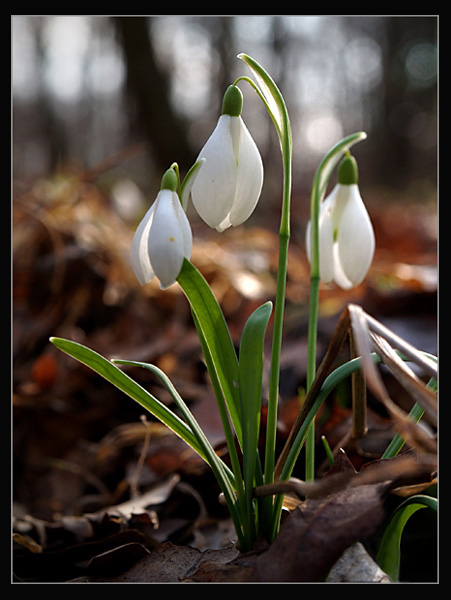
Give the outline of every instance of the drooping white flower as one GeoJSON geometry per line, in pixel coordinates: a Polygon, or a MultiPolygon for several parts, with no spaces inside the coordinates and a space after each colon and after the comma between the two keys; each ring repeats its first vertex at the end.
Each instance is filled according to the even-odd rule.
{"type": "Polygon", "coordinates": [[[177,185],[177,178],[173,169],[169,169],[163,177],[161,188],[154,203],[147,212],[137,228],[133,238],[131,251],[133,268],[140,283],[144,285],[156,276],[160,281],[160,288],[165,289],[175,283],[182,267],[184,258],[190,259],[192,247],[192,233],[188,219],[183,209],[176,191],[177,185]]]}
{"type": "MultiPolygon", "coordinates": [[[[320,207],[319,220],[319,262],[320,278],[325,284],[333,281],[343,289],[348,289],[361,283],[365,277],[371,264],[375,248],[375,238],[373,228],[368,213],[362,200],[357,182],[357,166],[353,157],[349,156],[343,159],[338,171],[338,182],[320,207]]],[[[306,232],[306,243],[307,257],[311,260],[311,225],[309,221],[306,232]]]]}
{"type": "Polygon", "coordinates": [[[263,182],[263,167],[261,157],[256,145],[241,117],[242,101],[241,91],[235,86],[230,86],[224,97],[222,114],[219,119],[216,127],[199,154],[198,159],[206,159],[191,189],[193,203],[200,217],[211,227],[223,231],[232,225],[237,226],[247,220],[254,210],[260,196],[263,182]]]}

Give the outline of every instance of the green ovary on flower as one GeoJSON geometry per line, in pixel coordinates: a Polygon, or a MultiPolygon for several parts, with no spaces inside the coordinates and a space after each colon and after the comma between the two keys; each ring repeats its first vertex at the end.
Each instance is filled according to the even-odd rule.
{"type": "Polygon", "coordinates": [[[235,85],[232,85],[227,88],[223,98],[222,110],[222,114],[228,114],[226,115],[237,117],[241,115],[242,108],[243,104],[243,98],[241,90],[235,85]]]}

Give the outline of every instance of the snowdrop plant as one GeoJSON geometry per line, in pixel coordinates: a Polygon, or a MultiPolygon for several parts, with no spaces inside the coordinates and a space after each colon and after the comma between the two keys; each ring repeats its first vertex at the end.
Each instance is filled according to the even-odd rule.
{"type": "MultiPolygon", "coordinates": [[[[188,300],[221,417],[230,460],[227,465],[217,454],[191,412],[166,374],[154,365],[130,360],[108,360],[85,346],[60,338],[50,339],[54,345],[98,373],[144,407],[196,451],[213,470],[232,517],[240,550],[247,551],[262,534],[270,543],[278,533],[281,514],[281,497],[255,497],[254,487],[274,482],[280,367],[290,226],[292,163],[292,132],[286,104],[278,87],[261,65],[248,55],[239,54],[253,76],[240,76],[226,92],[221,115],[214,131],[199,154],[198,159],[182,182],[177,163],[173,164],[165,175],[155,201],[136,230],[131,249],[133,266],[141,285],[157,276],[163,289],[177,282],[188,300]],[[262,188],[263,168],[259,152],[241,117],[243,99],[238,86],[240,82],[250,84],[263,103],[273,123],[280,143],[283,174],[277,282],[274,304],[268,301],[254,311],[244,326],[237,352],[220,306],[203,276],[190,261],[192,234],[185,212],[189,196],[200,215],[208,225],[221,231],[244,222],[254,211],[262,188]],[[264,458],[258,451],[262,394],[263,352],[268,323],[273,314],[269,391],[264,458]],[[173,399],[177,412],[161,402],[137,383],[119,366],[137,366],[150,370],[164,385],[173,399]]],[[[357,132],[338,142],[326,155],[316,171],[312,186],[310,222],[308,226],[307,249],[311,266],[307,372],[307,388],[311,387],[315,374],[316,340],[320,278],[348,287],[361,281],[369,266],[374,248],[372,228],[358,192],[354,160],[347,156],[351,147],[366,137],[363,132],[357,132]],[[340,166],[337,186],[323,203],[329,179],[333,171],[345,155],[345,162],[340,166]]],[[[306,440],[306,478],[313,478],[311,435],[306,440]]],[[[283,470],[284,477],[290,477],[292,466],[283,470]]],[[[304,438],[292,452],[297,456],[304,438]]]]}

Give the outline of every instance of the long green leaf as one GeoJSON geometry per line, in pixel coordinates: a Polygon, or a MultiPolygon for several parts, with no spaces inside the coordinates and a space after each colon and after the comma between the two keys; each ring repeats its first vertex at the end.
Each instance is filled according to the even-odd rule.
{"type": "Polygon", "coordinates": [[[52,344],[67,354],[93,370],[141,405],[187,443],[206,461],[206,456],[192,432],[190,427],[158,400],[122,371],[108,360],[96,352],[76,342],[52,336],[50,340],[52,344]]]}
{"type": "Polygon", "coordinates": [[[125,366],[132,366],[145,368],[155,374],[167,389],[196,438],[223,492],[239,537],[241,534],[241,521],[240,508],[235,497],[234,484],[234,475],[217,454],[195,418],[169,378],[163,371],[154,365],[138,361],[122,360],[115,359],[114,362],[125,366]]]}
{"type": "Polygon", "coordinates": [[[126,360],[118,359],[114,359],[113,362],[120,365],[145,368],[158,377],[172,397],[186,423],[188,424],[203,450],[205,455],[209,460],[210,466],[214,466],[213,463],[220,466],[228,476],[232,482],[234,478],[233,474],[230,470],[215,453],[213,448],[201,428],[197,421],[180,395],[170,379],[164,372],[155,365],[139,361],[126,360]]]}
{"type": "Polygon", "coordinates": [[[253,312],[247,321],[243,330],[240,346],[239,359],[239,386],[241,406],[241,413],[243,444],[243,472],[246,491],[251,501],[252,495],[252,490],[254,483],[260,422],[262,387],[264,339],[266,329],[272,310],[272,302],[267,302],[253,312]]]}
{"type": "Polygon", "coordinates": [[[215,370],[215,375],[219,383],[238,439],[241,444],[240,399],[238,386],[239,372],[238,361],[233,343],[222,311],[214,295],[205,279],[189,260],[185,259],[177,281],[185,294],[197,319],[196,325],[201,330],[204,346],[208,349],[210,361],[215,370]]]}
{"type": "Polygon", "coordinates": [[[236,487],[239,499],[244,499],[244,490],[243,479],[241,471],[241,465],[238,457],[238,453],[235,441],[235,436],[229,419],[229,415],[215,367],[207,344],[195,313],[192,310],[192,315],[203,353],[213,389],[216,398],[219,413],[223,427],[230,458],[231,464],[235,479],[236,487]]]}
{"type": "Polygon", "coordinates": [[[400,548],[402,534],[405,526],[409,518],[418,510],[427,507],[437,511],[437,499],[426,495],[416,495],[409,498],[400,505],[393,514],[382,538],[377,555],[377,561],[382,570],[390,576],[393,581],[398,581],[399,575],[401,553],[400,548]]]}

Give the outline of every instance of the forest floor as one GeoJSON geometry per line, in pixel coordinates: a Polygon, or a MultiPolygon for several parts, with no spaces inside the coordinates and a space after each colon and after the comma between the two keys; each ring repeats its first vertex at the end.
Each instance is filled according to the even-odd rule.
{"type": "MultiPolygon", "coordinates": [[[[26,195],[16,199],[13,206],[13,406],[12,410],[13,494],[13,582],[103,582],[262,581],[262,573],[275,566],[280,570],[300,547],[293,523],[280,533],[283,544],[269,549],[262,543],[243,559],[236,547],[233,529],[213,476],[197,455],[141,408],[95,374],[58,351],[47,340],[54,335],[83,343],[106,357],[154,362],[169,375],[220,455],[226,453],[222,429],[187,302],[177,285],[163,292],[155,281],[141,289],[130,266],[130,246],[133,229],[117,216],[98,187],[75,176],[60,180],[43,182],[26,195]]],[[[377,242],[376,256],[365,283],[345,293],[334,286],[321,287],[318,357],[322,357],[335,328],[338,316],[348,303],[356,303],[420,350],[437,353],[437,217],[433,206],[401,201],[370,204],[377,242]]],[[[278,241],[275,229],[251,225],[217,235],[197,223],[192,260],[210,284],[224,312],[234,341],[238,342],[247,317],[260,304],[274,298],[278,241]]],[[[282,447],[299,408],[299,390],[305,386],[309,273],[302,242],[303,228],[295,221],[289,258],[286,316],[281,371],[278,452],[282,447]]],[[[392,422],[381,404],[368,394],[368,432],[357,447],[346,453],[336,471],[359,470],[378,459],[393,435],[392,422]]],[[[436,581],[436,525],[424,514],[410,537],[403,569],[406,580],[436,581]]],[[[325,475],[322,434],[333,448],[348,430],[351,410],[345,385],[328,399],[317,420],[317,476],[325,475]]],[[[389,507],[396,506],[401,497],[385,493],[377,480],[352,492],[353,510],[369,508],[381,518],[354,533],[372,555],[389,507]]],[[[345,531],[333,528],[347,516],[338,509],[344,499],[337,496],[327,513],[329,531],[349,547],[355,540],[343,542],[345,531]]],[[[170,402],[170,396],[147,371],[138,371],[133,378],[164,402],[170,402]]],[[[386,382],[394,399],[406,411],[413,402],[392,378],[386,382]]],[[[325,500],[320,498],[303,508],[304,520],[325,500]]],[[[309,549],[318,566],[322,559],[313,553],[316,531],[309,549]]],[[[309,576],[320,582],[325,574],[319,569],[309,576]]],[[[301,466],[294,474],[303,477],[301,466]]],[[[424,488],[431,482],[424,476],[424,488]]]]}

